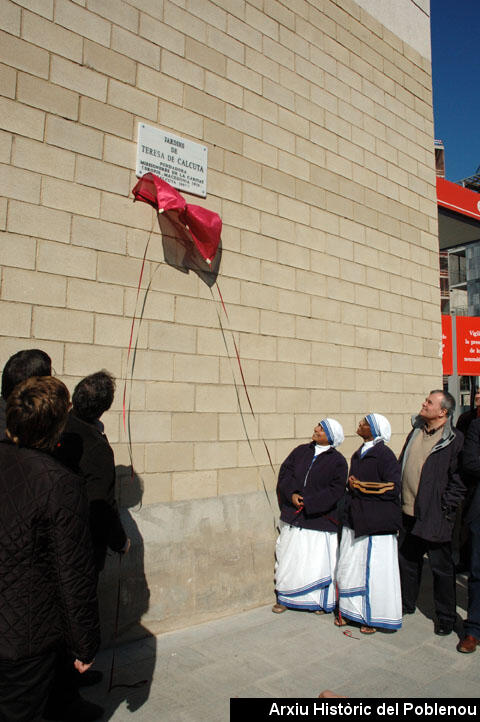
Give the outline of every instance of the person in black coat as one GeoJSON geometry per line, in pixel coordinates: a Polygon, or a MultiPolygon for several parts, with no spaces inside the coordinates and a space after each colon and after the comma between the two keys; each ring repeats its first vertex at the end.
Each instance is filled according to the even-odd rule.
{"type": "Polygon", "coordinates": [[[455,407],[455,401],[451,394],[442,390],[433,390],[425,400],[418,416],[414,419],[413,429],[408,436],[400,456],[402,467],[402,520],[404,529],[400,541],[399,556],[404,614],[411,614],[415,612],[421,577],[424,553],[428,554],[434,582],[433,592],[436,617],[434,624],[434,633],[444,636],[452,633],[456,617],[455,570],[453,559],[451,539],[457,509],[465,494],[465,487],[459,475],[459,455],[463,445],[463,434],[451,426],[451,420],[455,407]]]}
{"type": "Polygon", "coordinates": [[[68,391],[62,382],[51,377],[33,377],[18,385],[9,395],[6,410],[7,438],[0,443],[0,719],[18,722],[32,722],[40,720],[54,676],[57,657],[65,645],[71,650],[74,666],[82,674],[92,663],[100,641],[95,579],[88,523],[88,506],[81,479],[56,461],[51,454],[65,422],[70,400],[68,391]]]}
{"type": "Polygon", "coordinates": [[[114,454],[99,417],[112,406],[115,390],[115,382],[111,374],[106,371],[100,371],[84,378],[75,387],[72,397],[73,408],[69,414],[66,426],[57,453],[58,457],[71,468],[77,468],[85,481],[86,492],[89,503],[89,523],[93,545],[95,566],[98,574],[104,567],[107,549],[120,553],[126,553],[130,544],[121,522],[115,496],[115,486],[116,478],[114,454]]]}
{"type": "Polygon", "coordinates": [[[463,468],[473,483],[475,482],[474,490],[465,520],[471,532],[470,543],[471,552],[470,557],[468,588],[468,604],[467,619],[464,624],[464,634],[457,646],[458,651],[464,653],[472,653],[480,642],[480,419],[476,419],[470,425],[466,437],[463,452],[463,468]]]}
{"type": "Polygon", "coordinates": [[[475,393],[474,400],[474,407],[463,413],[458,417],[455,427],[466,437],[469,427],[472,422],[480,417],[480,389],[477,389],[475,393]]]}
{"type": "MultiPolygon", "coordinates": [[[[471,542],[470,525],[468,521],[470,517],[469,510],[475,491],[477,484],[477,479],[475,474],[471,475],[465,467],[462,458],[461,453],[459,459],[461,477],[466,489],[465,497],[458,508],[452,538],[453,553],[457,572],[467,571],[470,567],[470,556],[471,542]]],[[[477,389],[474,396],[474,403],[473,408],[461,414],[456,421],[455,426],[463,435],[466,439],[467,433],[470,426],[473,421],[480,418],[480,389],[477,389]]]]}
{"type": "Polygon", "coordinates": [[[335,585],[334,581],[337,547],[337,532],[338,520],[336,507],[344,494],[347,475],[347,464],[343,456],[335,449],[344,439],[342,426],[333,419],[324,419],[315,427],[311,443],[300,445],[293,450],[282,464],[279,473],[277,492],[281,512],[280,523],[280,533],[276,547],[276,585],[277,603],[271,608],[274,613],[284,612],[287,608],[323,612],[332,612],[335,606],[335,585]]]}
{"type": "Polygon", "coordinates": [[[401,626],[401,599],[397,544],[397,533],[401,526],[400,493],[400,467],[394,453],[384,444],[391,438],[391,429],[388,420],[380,414],[369,414],[359,422],[357,433],[364,441],[363,445],[354,453],[351,460],[337,573],[339,596],[339,614],[335,621],[336,626],[344,626],[348,620],[360,623],[360,631],[365,634],[373,634],[377,627],[398,630],[401,626]]]}
{"type": "MultiPolygon", "coordinates": [[[[93,548],[93,557],[97,579],[104,566],[108,548],[119,553],[127,553],[130,544],[120,519],[115,497],[115,483],[116,475],[113,451],[104,432],[100,417],[112,406],[115,389],[115,380],[107,371],[100,371],[84,378],[75,387],[72,397],[73,407],[68,416],[64,432],[55,451],[56,457],[83,478],[85,491],[89,504],[88,522],[93,548]]],[[[67,675],[71,664],[66,653],[63,662],[58,665],[53,692],[48,702],[46,710],[49,719],[68,718],[72,700],[78,695],[78,686],[90,686],[101,681],[103,674],[97,670],[90,671],[83,677],[67,675]],[[65,690],[63,695],[57,694],[58,689],[65,690]]],[[[77,696],[78,719],[98,719],[101,708],[89,710],[89,702],[77,696]]]]}

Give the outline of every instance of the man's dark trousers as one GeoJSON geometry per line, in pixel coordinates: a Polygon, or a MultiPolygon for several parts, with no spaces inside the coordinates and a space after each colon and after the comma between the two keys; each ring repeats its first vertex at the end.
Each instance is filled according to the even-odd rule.
{"type": "Polygon", "coordinates": [[[468,583],[468,608],[467,619],[464,624],[464,630],[465,634],[473,636],[480,640],[480,517],[477,516],[469,525],[471,533],[471,554],[470,571],[468,583]]]}
{"type": "Polygon", "coordinates": [[[437,620],[453,626],[456,619],[455,569],[452,556],[451,541],[438,543],[425,540],[410,533],[416,518],[403,514],[403,521],[404,531],[400,534],[399,555],[399,563],[401,579],[402,601],[404,613],[411,613],[415,610],[418,596],[423,564],[423,555],[427,553],[433,577],[433,595],[437,620]]]}

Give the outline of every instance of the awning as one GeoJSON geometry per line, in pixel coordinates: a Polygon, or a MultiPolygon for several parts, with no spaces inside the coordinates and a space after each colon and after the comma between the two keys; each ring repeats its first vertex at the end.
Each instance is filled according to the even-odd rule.
{"type": "Polygon", "coordinates": [[[437,177],[437,194],[439,229],[439,244],[440,250],[450,249],[480,240],[480,194],[439,177],[437,177]]]}

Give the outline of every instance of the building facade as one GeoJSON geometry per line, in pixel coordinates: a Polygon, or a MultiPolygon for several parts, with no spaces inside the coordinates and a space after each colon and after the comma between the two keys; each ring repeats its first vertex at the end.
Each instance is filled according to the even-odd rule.
{"type": "MultiPolygon", "coordinates": [[[[117,376],[116,406],[105,418],[122,479],[120,501],[135,545],[122,565],[121,630],[124,636],[139,634],[138,621],[155,633],[264,603],[272,599],[276,504],[274,490],[277,467],[293,446],[308,439],[319,418],[334,415],[346,429],[345,455],[356,449],[355,430],[359,417],[373,410],[389,416],[396,452],[426,391],[441,384],[438,254],[428,0],[129,0],[2,0],[0,54],[2,132],[0,138],[2,256],[0,336],[0,362],[22,347],[41,347],[52,356],[55,371],[72,389],[80,377],[105,367],[117,376]],[[206,199],[186,198],[219,213],[223,223],[219,285],[225,304],[225,346],[218,320],[224,310],[198,275],[181,273],[164,262],[162,239],[154,212],[146,204],[132,203],[138,125],[141,121],[208,147],[208,189],[206,199]],[[133,314],[149,283],[132,380],[128,347],[133,314]],[[122,415],[122,391],[127,379],[134,477],[122,415]],[[251,413],[231,338],[235,338],[253,412],[251,413]],[[146,241],[150,242],[139,296],[137,292],[146,241]]],[[[114,600],[118,569],[112,564],[103,580],[104,599],[114,600]]]]}

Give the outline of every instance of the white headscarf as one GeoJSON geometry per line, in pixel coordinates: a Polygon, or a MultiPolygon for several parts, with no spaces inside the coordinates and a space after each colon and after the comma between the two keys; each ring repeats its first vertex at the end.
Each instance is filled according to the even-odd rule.
{"type": "Polygon", "coordinates": [[[391,437],[391,426],[388,420],[382,415],[374,413],[366,415],[365,419],[369,424],[374,441],[381,440],[387,443],[391,437]]]}
{"type": "Polygon", "coordinates": [[[340,423],[334,419],[330,418],[326,418],[319,422],[324,431],[331,446],[336,447],[340,445],[344,440],[344,432],[342,427],[340,423]]]}

